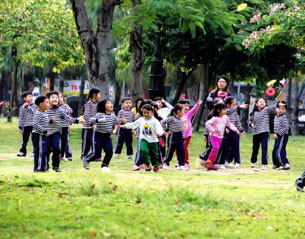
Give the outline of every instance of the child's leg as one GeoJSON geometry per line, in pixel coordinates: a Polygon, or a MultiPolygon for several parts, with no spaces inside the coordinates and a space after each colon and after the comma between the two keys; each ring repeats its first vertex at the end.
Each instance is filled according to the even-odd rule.
{"type": "Polygon", "coordinates": [[[70,132],[68,132],[67,139],[67,146],[65,150],[65,154],[67,158],[72,158],[72,153],[70,143],[70,132]]]}
{"type": "Polygon", "coordinates": [[[277,167],[283,166],[282,163],[280,155],[280,151],[279,150],[280,144],[282,139],[281,138],[283,137],[279,137],[275,140],[273,149],[272,154],[273,165],[277,167]]]}
{"type": "Polygon", "coordinates": [[[47,138],[44,136],[40,135],[41,139],[41,160],[40,167],[41,165],[41,170],[38,171],[47,171],[48,169],[48,149],[47,138]]]}
{"type": "Polygon", "coordinates": [[[185,158],[185,164],[189,164],[189,158],[188,147],[190,143],[192,137],[190,136],[191,137],[186,137],[184,140],[184,144],[185,158]]]}
{"type": "Polygon", "coordinates": [[[180,133],[178,134],[174,134],[174,143],[177,155],[177,159],[178,159],[179,166],[184,166],[185,164],[185,155],[184,140],[182,132],[180,135],[180,133]]]}
{"type": "Polygon", "coordinates": [[[286,135],[282,136],[283,140],[283,141],[280,148],[280,156],[284,167],[287,164],[289,164],[289,162],[286,155],[286,146],[288,142],[289,136],[287,133],[286,135]]]}
{"type": "Polygon", "coordinates": [[[110,134],[103,134],[103,140],[102,147],[105,153],[104,159],[103,160],[101,168],[102,167],[108,167],[110,163],[113,153],[113,147],[112,140],[110,136],[110,134]]]}
{"type": "Polygon", "coordinates": [[[215,136],[210,136],[211,142],[211,143],[213,147],[209,155],[209,158],[208,158],[210,162],[209,163],[213,164],[215,161],[217,157],[218,153],[219,150],[222,142],[222,138],[219,138],[215,136]]]}
{"type": "Polygon", "coordinates": [[[52,167],[55,168],[59,168],[60,164],[60,133],[58,132],[53,134],[52,135],[52,139],[51,143],[52,151],[52,167]]]}
{"type": "Polygon", "coordinates": [[[212,149],[212,145],[211,143],[210,136],[208,136],[207,139],[206,145],[206,149],[203,153],[199,155],[200,159],[205,160],[205,161],[208,160],[209,155],[212,149]]]}
{"type": "Polygon", "coordinates": [[[252,150],[251,163],[256,163],[257,161],[257,156],[259,151],[260,141],[260,134],[256,134],[258,135],[253,135],[253,143],[252,150]]]}
{"type": "Polygon", "coordinates": [[[141,153],[141,142],[138,136],[137,139],[137,150],[135,159],[135,163],[134,164],[138,166],[140,166],[143,162],[142,156],[141,153]]]}
{"type": "Polygon", "coordinates": [[[82,146],[82,157],[87,155],[89,153],[90,149],[90,147],[91,147],[93,151],[93,140],[92,142],[93,134],[93,129],[82,129],[82,141],[83,139],[82,146]]]}
{"type": "Polygon", "coordinates": [[[172,161],[173,154],[175,150],[175,147],[173,139],[173,134],[172,134],[168,136],[168,149],[167,151],[165,163],[169,166],[171,159],[172,161]]]}
{"type": "Polygon", "coordinates": [[[149,143],[149,155],[151,160],[151,164],[154,168],[157,167],[158,167],[159,163],[159,147],[158,143],[149,143]]]}
{"type": "Polygon", "coordinates": [[[115,150],[115,154],[121,154],[122,148],[125,140],[126,134],[126,129],[122,128],[120,130],[119,128],[117,139],[115,150]]]}
{"type": "Polygon", "coordinates": [[[233,138],[233,149],[234,155],[233,153],[234,162],[238,164],[241,164],[240,148],[240,136],[237,134],[235,134],[233,138]]]}
{"type": "Polygon", "coordinates": [[[24,157],[27,153],[26,147],[33,128],[32,126],[27,126],[29,127],[25,127],[23,128],[22,137],[22,145],[20,150],[18,151],[21,152],[24,154],[24,157]]]}
{"type": "Polygon", "coordinates": [[[268,165],[268,149],[269,133],[267,132],[263,133],[261,133],[261,139],[262,155],[262,165],[268,165]]]}
{"type": "Polygon", "coordinates": [[[60,157],[64,157],[64,154],[67,146],[68,134],[68,127],[62,127],[62,132],[60,136],[61,136],[61,144],[60,153],[60,157]]]}
{"type": "Polygon", "coordinates": [[[162,135],[163,136],[159,136],[163,139],[164,145],[165,146],[160,145],[161,150],[161,154],[164,159],[166,156],[166,136],[162,135]]]}
{"type": "Polygon", "coordinates": [[[94,161],[96,159],[101,157],[102,143],[103,140],[101,136],[102,134],[98,132],[94,131],[92,137],[94,142],[92,152],[86,156],[85,156],[84,160],[88,161],[86,162],[94,161]]]}
{"type": "Polygon", "coordinates": [[[40,135],[36,133],[33,133],[32,136],[33,147],[34,161],[34,171],[37,171],[38,169],[38,165],[40,149],[39,147],[40,145],[39,140],[40,142],[39,137],[40,135]]]}
{"type": "Polygon", "coordinates": [[[125,140],[127,151],[127,155],[129,156],[133,155],[133,149],[132,145],[133,137],[132,130],[130,129],[126,129],[125,140]]]}
{"type": "Polygon", "coordinates": [[[149,166],[151,164],[151,160],[149,150],[150,152],[149,144],[146,140],[142,139],[140,143],[140,148],[141,154],[143,158],[143,163],[149,166]]]}
{"type": "Polygon", "coordinates": [[[217,165],[218,164],[222,164],[221,165],[225,164],[225,160],[228,152],[229,140],[228,134],[226,133],[225,133],[221,143],[220,149],[218,151],[217,159],[214,163],[215,164],[217,160],[217,165]]]}

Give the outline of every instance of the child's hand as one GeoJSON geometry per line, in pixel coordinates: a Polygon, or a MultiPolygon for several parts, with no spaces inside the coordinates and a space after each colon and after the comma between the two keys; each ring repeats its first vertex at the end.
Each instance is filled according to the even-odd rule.
{"type": "Polygon", "coordinates": [[[241,133],[238,129],[237,131],[237,134],[240,135],[241,135],[241,133]]]}
{"type": "Polygon", "coordinates": [[[26,103],[24,103],[23,106],[25,108],[27,108],[29,105],[26,103]]]}
{"type": "Polygon", "coordinates": [[[105,123],[106,122],[106,118],[100,118],[98,121],[101,123],[105,123]]]}
{"type": "Polygon", "coordinates": [[[93,125],[91,127],[92,129],[96,129],[94,128],[97,126],[93,125]]]}
{"type": "Polygon", "coordinates": [[[20,129],[18,129],[19,133],[22,133],[22,129],[18,128],[20,129]]]}
{"type": "Polygon", "coordinates": [[[120,121],[124,124],[128,121],[124,118],[120,118],[120,121]]]}
{"type": "Polygon", "coordinates": [[[273,137],[274,139],[278,139],[278,138],[277,134],[274,134],[273,137]]]}
{"type": "MultiPolygon", "coordinates": [[[[228,135],[230,132],[230,131],[227,127],[225,130],[228,135]]],[[[238,132],[240,133],[239,130],[238,132]]]]}
{"type": "Polygon", "coordinates": [[[245,132],[242,132],[241,135],[241,137],[245,137],[245,132]]]}
{"type": "Polygon", "coordinates": [[[208,139],[208,137],[206,136],[204,136],[204,142],[206,143],[208,139]]]}
{"type": "Polygon", "coordinates": [[[197,103],[199,105],[203,104],[202,103],[202,100],[198,100],[197,103]]]}
{"type": "Polygon", "coordinates": [[[169,133],[165,132],[162,134],[167,137],[169,135],[167,134],[169,133]]]}
{"type": "Polygon", "coordinates": [[[116,135],[117,134],[117,130],[115,128],[112,132],[112,134],[116,135]]]}
{"type": "Polygon", "coordinates": [[[48,131],[45,135],[46,137],[50,136],[50,133],[48,131]]]}
{"type": "Polygon", "coordinates": [[[168,135],[174,134],[172,133],[174,132],[170,130],[166,133],[168,133],[168,135]]]}
{"type": "Polygon", "coordinates": [[[79,120],[79,122],[78,120],[79,124],[84,124],[85,122],[85,120],[79,120]]]}
{"type": "Polygon", "coordinates": [[[248,108],[248,104],[246,104],[243,102],[239,107],[239,108],[244,109],[248,108]]]}
{"type": "Polygon", "coordinates": [[[56,121],[54,117],[51,117],[51,122],[54,123],[56,122],[54,121],[56,121]]]}
{"type": "Polygon", "coordinates": [[[257,127],[253,124],[251,124],[252,129],[253,128],[255,128],[257,127]]]}

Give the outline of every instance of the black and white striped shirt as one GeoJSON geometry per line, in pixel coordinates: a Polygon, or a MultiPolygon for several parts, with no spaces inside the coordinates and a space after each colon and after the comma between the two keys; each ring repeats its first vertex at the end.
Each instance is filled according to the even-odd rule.
{"type": "Polygon", "coordinates": [[[135,115],[133,111],[131,110],[125,110],[124,108],[122,109],[118,112],[118,117],[119,119],[124,118],[126,119],[126,123],[130,123],[135,121],[135,115]]]}
{"type": "Polygon", "coordinates": [[[164,130],[168,129],[169,130],[173,132],[182,132],[184,130],[184,126],[183,122],[181,118],[177,118],[176,116],[170,116],[170,117],[166,119],[161,121],[161,124],[164,130]]]}
{"type": "Polygon", "coordinates": [[[33,133],[37,133],[43,135],[44,135],[48,132],[48,128],[50,123],[50,120],[46,112],[43,112],[39,110],[38,110],[34,113],[33,122],[33,133]]]}
{"type": "Polygon", "coordinates": [[[23,127],[33,126],[33,123],[34,111],[36,111],[36,109],[34,110],[31,109],[33,108],[37,108],[37,106],[33,104],[29,105],[28,105],[25,107],[24,105],[20,108],[19,115],[18,127],[21,129],[25,128],[23,127]],[[27,108],[31,108],[30,110],[27,108]]]}
{"type": "Polygon", "coordinates": [[[109,133],[111,134],[115,125],[119,125],[121,123],[118,117],[113,113],[108,114],[106,113],[97,113],[95,116],[90,119],[90,125],[96,124],[95,131],[99,132],[100,133],[109,133]],[[100,120],[102,118],[106,118],[106,122],[99,122],[99,118],[100,120]]]}
{"type": "Polygon", "coordinates": [[[276,104],[269,106],[259,111],[255,111],[253,115],[249,117],[248,122],[248,123],[250,127],[252,123],[253,124],[255,125],[255,128],[253,128],[253,135],[254,135],[266,132],[270,132],[269,121],[269,114],[277,108],[277,104],[276,104]]]}
{"type": "Polygon", "coordinates": [[[84,114],[83,114],[85,122],[83,125],[83,128],[91,128],[90,121],[91,117],[94,117],[97,113],[97,103],[90,100],[86,103],[85,102],[84,109],[84,114]]]}
{"type": "Polygon", "coordinates": [[[231,123],[241,132],[245,131],[244,130],[241,125],[240,118],[237,112],[237,111],[239,107],[237,106],[236,106],[232,108],[229,108],[226,110],[227,114],[228,118],[229,116],[230,123],[231,123]]]}
{"type": "Polygon", "coordinates": [[[281,115],[276,115],[274,119],[274,133],[278,135],[278,136],[282,136],[289,133],[289,121],[286,116],[285,114],[281,115]]]}
{"type": "MultiPolygon", "coordinates": [[[[67,104],[62,104],[64,105],[60,105],[60,109],[67,115],[69,116],[69,115],[73,113],[73,111],[69,105],[67,104]]],[[[61,119],[61,126],[64,127],[69,127],[70,125],[70,123],[63,119],[61,119]]]]}
{"type": "Polygon", "coordinates": [[[58,107],[51,107],[53,108],[49,108],[46,112],[50,120],[53,118],[55,119],[55,122],[54,122],[48,126],[48,132],[51,134],[58,132],[61,133],[61,121],[64,120],[67,122],[72,123],[78,123],[78,119],[74,119],[67,115],[63,110],[58,107]]]}

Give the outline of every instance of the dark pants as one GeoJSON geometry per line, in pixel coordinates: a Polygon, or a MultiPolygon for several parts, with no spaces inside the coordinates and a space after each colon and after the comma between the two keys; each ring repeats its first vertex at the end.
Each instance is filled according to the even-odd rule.
{"type": "Polygon", "coordinates": [[[260,145],[261,143],[262,151],[262,155],[261,159],[262,161],[262,165],[267,165],[268,163],[268,148],[269,134],[268,132],[264,132],[259,134],[253,135],[253,146],[252,150],[251,163],[256,163],[260,145]]]}
{"type": "Polygon", "coordinates": [[[178,160],[180,166],[184,166],[185,162],[185,157],[184,142],[183,133],[181,132],[174,132],[173,134],[169,135],[168,140],[168,151],[167,151],[165,163],[168,165],[169,165],[175,151],[176,149],[176,152],[178,160]]]}
{"type": "Polygon", "coordinates": [[[34,154],[34,170],[40,171],[44,171],[48,170],[48,163],[47,161],[48,155],[47,141],[46,136],[41,135],[36,133],[32,133],[32,138],[34,154]]]}
{"type": "Polygon", "coordinates": [[[92,141],[93,133],[93,129],[89,129],[83,128],[82,131],[82,157],[87,155],[89,152],[91,147],[92,151],[93,149],[93,145],[92,141]]]}
{"type": "Polygon", "coordinates": [[[213,147],[210,140],[210,139],[209,135],[207,138],[206,147],[205,151],[201,154],[199,156],[200,159],[207,161],[210,153],[213,147]]]}
{"type": "Polygon", "coordinates": [[[234,131],[230,131],[229,135],[228,146],[228,150],[226,158],[226,160],[224,161],[231,162],[233,161],[234,158],[234,162],[239,164],[241,163],[240,156],[240,136],[236,133],[234,131]]]}
{"type": "Polygon", "coordinates": [[[160,139],[161,137],[164,143],[164,144],[162,147],[160,144],[160,149],[161,155],[164,159],[166,156],[166,137],[167,136],[164,135],[160,136],[160,139]]]}
{"type": "Polygon", "coordinates": [[[216,160],[215,159],[214,164],[225,164],[226,157],[228,152],[229,142],[229,135],[225,130],[223,137],[220,148],[218,152],[216,160]]]}
{"type": "Polygon", "coordinates": [[[46,143],[48,151],[47,154],[47,160],[49,163],[49,157],[52,151],[52,167],[54,168],[58,168],[60,164],[60,133],[58,132],[52,134],[46,138],[46,143]]]}
{"type": "Polygon", "coordinates": [[[22,133],[22,145],[19,151],[20,152],[24,153],[25,156],[27,153],[26,147],[30,136],[33,128],[32,126],[26,126],[28,127],[24,127],[22,133]]]}
{"type": "Polygon", "coordinates": [[[115,150],[115,154],[121,154],[122,149],[124,142],[125,142],[127,150],[127,155],[133,155],[132,141],[133,139],[132,130],[130,129],[120,128],[122,129],[119,129],[116,146],[115,150]]]}
{"type": "Polygon", "coordinates": [[[140,152],[141,147],[139,146],[141,146],[141,142],[139,137],[137,137],[137,150],[135,158],[135,163],[134,163],[135,165],[140,166],[142,163],[143,165],[143,158],[141,154],[141,150],[140,152]]]}
{"type": "Polygon", "coordinates": [[[88,162],[96,160],[97,158],[101,158],[101,153],[103,149],[105,153],[105,155],[102,163],[102,167],[108,167],[112,157],[113,153],[113,147],[112,140],[110,136],[110,133],[102,133],[95,131],[94,130],[93,135],[94,143],[92,152],[85,157],[84,159],[88,161],[88,162]]]}
{"type": "Polygon", "coordinates": [[[67,145],[68,139],[69,127],[62,127],[61,138],[61,145],[60,156],[63,157],[64,157],[65,152],[67,145]]]}
{"type": "Polygon", "coordinates": [[[272,153],[273,164],[279,167],[280,166],[285,166],[285,164],[289,163],[289,162],[286,156],[286,146],[288,142],[288,138],[289,138],[288,134],[284,134],[286,135],[280,136],[275,140],[274,147],[272,153]]]}
{"type": "Polygon", "coordinates": [[[70,143],[70,132],[68,132],[67,139],[67,145],[65,150],[65,154],[67,158],[72,158],[72,153],[70,143]]]}

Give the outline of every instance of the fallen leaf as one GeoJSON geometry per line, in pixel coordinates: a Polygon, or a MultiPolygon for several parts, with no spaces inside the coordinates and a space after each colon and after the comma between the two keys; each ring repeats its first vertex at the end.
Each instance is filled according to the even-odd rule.
{"type": "Polygon", "coordinates": [[[118,188],[117,184],[116,186],[115,184],[112,188],[113,191],[116,191],[118,188]]]}
{"type": "Polygon", "coordinates": [[[113,183],[110,181],[107,183],[111,185],[113,183]]]}
{"type": "Polygon", "coordinates": [[[95,188],[95,184],[92,184],[91,187],[91,189],[94,189],[95,188]]]}
{"type": "Polygon", "coordinates": [[[94,231],[93,231],[89,233],[90,238],[95,238],[97,235],[98,234],[94,231]]]}

